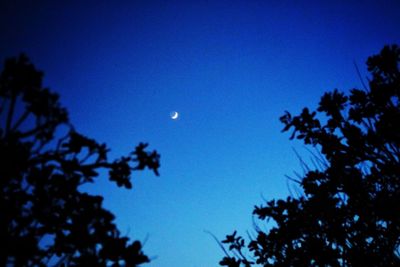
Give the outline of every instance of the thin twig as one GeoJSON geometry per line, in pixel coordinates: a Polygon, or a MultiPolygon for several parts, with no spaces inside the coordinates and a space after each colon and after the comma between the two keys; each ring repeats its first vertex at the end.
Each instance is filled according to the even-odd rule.
{"type": "Polygon", "coordinates": [[[26,110],[24,113],[15,124],[12,128],[12,131],[14,131],[18,129],[18,128],[25,120],[29,115],[30,113],[30,111],[26,110]]]}
{"type": "Polygon", "coordinates": [[[213,238],[217,243],[223,251],[226,256],[229,257],[230,257],[230,256],[223,246],[219,240],[214,234],[207,230],[204,230],[204,232],[212,236],[213,238]]]}
{"type": "Polygon", "coordinates": [[[356,69],[358,76],[363,87],[365,91],[369,91],[368,90],[363,80],[362,79],[360,71],[356,62],[354,60],[353,63],[356,69]]]}

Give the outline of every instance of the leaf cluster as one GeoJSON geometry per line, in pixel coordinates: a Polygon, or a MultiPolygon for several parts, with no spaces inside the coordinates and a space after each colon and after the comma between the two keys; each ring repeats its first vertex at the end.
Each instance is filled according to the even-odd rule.
{"type": "MultiPolygon", "coordinates": [[[[400,266],[400,101],[400,48],[395,45],[384,47],[379,55],[371,56],[367,61],[367,66],[371,76],[368,89],[351,89],[349,96],[336,89],[323,95],[315,112],[305,107],[298,116],[292,116],[288,111],[279,119],[285,125],[283,131],[291,131],[291,139],[295,138],[318,149],[324,161],[323,168],[308,169],[299,182],[304,194],[299,197],[268,201],[265,205],[256,206],[253,213],[259,220],[271,220],[277,225],[266,231],[257,228],[255,237],[246,245],[242,242],[237,248],[235,239],[226,239],[231,251],[241,251],[246,247],[252,252],[256,265],[269,266],[400,266]]],[[[238,257],[233,255],[224,259],[228,266],[246,266],[237,262],[238,257]]]]}
{"type": "Polygon", "coordinates": [[[132,188],[131,175],[133,171],[148,168],[158,175],[160,157],[156,151],[146,152],[147,144],[140,144],[128,155],[112,161],[108,159],[109,148],[104,143],[100,143],[77,132],[69,122],[67,110],[61,105],[57,94],[42,86],[43,73],[37,70],[25,55],[6,60],[4,68],[0,75],[0,109],[1,121],[0,136],[0,195],[0,243],[2,248],[0,252],[0,265],[29,266],[135,266],[150,261],[143,253],[141,243],[137,241],[129,242],[129,238],[121,236],[114,222],[114,215],[102,206],[103,197],[90,194],[81,190],[82,185],[94,182],[101,170],[108,172],[110,181],[116,183],[118,187],[132,188]]]}

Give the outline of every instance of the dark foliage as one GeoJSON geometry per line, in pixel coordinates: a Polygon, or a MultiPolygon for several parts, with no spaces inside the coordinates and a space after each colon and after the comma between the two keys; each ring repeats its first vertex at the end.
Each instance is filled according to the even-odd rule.
{"type": "Polygon", "coordinates": [[[158,176],[159,156],[156,152],[145,152],[146,144],[139,144],[131,154],[114,161],[108,161],[107,154],[109,150],[105,144],[101,144],[76,132],[69,122],[66,109],[60,105],[58,95],[42,87],[42,73],[34,68],[25,55],[19,57],[6,60],[4,69],[0,75],[0,110],[1,114],[0,145],[0,248],[0,266],[10,265],[17,266],[136,266],[150,260],[142,251],[141,243],[137,241],[131,242],[126,237],[122,237],[113,222],[114,215],[102,207],[103,197],[88,194],[80,190],[80,186],[94,181],[101,169],[108,171],[110,181],[115,182],[119,187],[132,188],[130,178],[132,170],[152,169],[158,176]]]}
{"type": "Polygon", "coordinates": [[[324,162],[323,167],[310,170],[298,181],[303,191],[302,196],[270,201],[264,205],[255,207],[253,214],[260,220],[272,220],[273,226],[267,231],[256,228],[256,234],[248,244],[234,234],[228,236],[223,242],[229,245],[230,253],[219,264],[232,267],[253,265],[271,266],[400,266],[400,108],[399,104],[400,88],[400,48],[394,45],[384,47],[380,54],[368,58],[367,65],[371,75],[368,89],[351,89],[349,96],[336,90],[323,94],[317,112],[311,112],[305,107],[299,116],[292,117],[288,112],[280,118],[285,126],[283,131],[292,130],[291,139],[296,138],[319,149],[324,162]],[[241,251],[249,249],[252,261],[241,251]],[[320,113],[320,120],[315,116],[320,113]]]}

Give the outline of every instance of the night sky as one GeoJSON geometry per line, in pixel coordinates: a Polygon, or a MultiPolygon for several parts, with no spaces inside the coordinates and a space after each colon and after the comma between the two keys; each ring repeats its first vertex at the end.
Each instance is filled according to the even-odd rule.
{"type": "Polygon", "coordinates": [[[132,190],[119,189],[103,176],[88,190],[105,196],[105,206],[115,214],[122,234],[145,242],[144,252],[154,260],[146,266],[176,267],[202,267],[217,266],[224,253],[206,230],[222,239],[236,229],[243,234],[252,230],[252,208],[267,199],[285,197],[293,187],[285,176],[302,170],[294,150],[307,159],[311,155],[300,142],[289,142],[289,134],[282,134],[279,119],[286,109],[296,114],[305,106],[315,108],[323,92],[337,88],[345,91],[361,85],[355,66],[359,66],[362,78],[367,76],[365,65],[367,57],[378,52],[386,44],[400,43],[400,1],[205,1],[76,1],[22,1],[2,0],[0,6],[0,60],[26,52],[37,67],[45,72],[45,85],[60,93],[62,103],[69,109],[71,121],[79,132],[108,144],[114,157],[128,153],[141,141],[147,142],[161,154],[160,178],[149,172],[134,173],[132,190]],[[180,112],[178,120],[169,118],[172,111],[180,112]]]}

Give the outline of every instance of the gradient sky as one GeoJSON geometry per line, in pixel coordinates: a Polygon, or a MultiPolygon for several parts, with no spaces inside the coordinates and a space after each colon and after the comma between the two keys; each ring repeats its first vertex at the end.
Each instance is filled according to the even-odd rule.
{"type": "Polygon", "coordinates": [[[147,142],[161,154],[161,177],[156,177],[149,172],[135,173],[133,190],[120,190],[103,177],[89,190],[105,195],[105,206],[115,213],[121,232],[134,239],[147,240],[143,251],[155,260],[144,266],[177,267],[216,267],[223,254],[215,241],[204,230],[212,231],[220,240],[235,229],[244,234],[252,228],[252,208],[265,200],[289,195],[287,176],[301,170],[293,148],[306,158],[310,155],[300,143],[290,142],[288,134],[282,134],[279,118],[286,109],[297,114],[305,105],[314,108],[323,92],[336,88],[344,90],[362,86],[353,62],[359,66],[362,76],[366,76],[365,60],[371,55],[379,52],[384,44],[400,43],[400,1],[217,1],[23,1],[3,0],[0,5],[0,60],[25,51],[37,67],[45,72],[45,85],[60,93],[62,102],[69,110],[71,120],[80,132],[108,144],[114,157],[130,152],[141,140],[147,142]],[[169,115],[174,109],[180,113],[179,121],[170,120],[169,115]]]}

